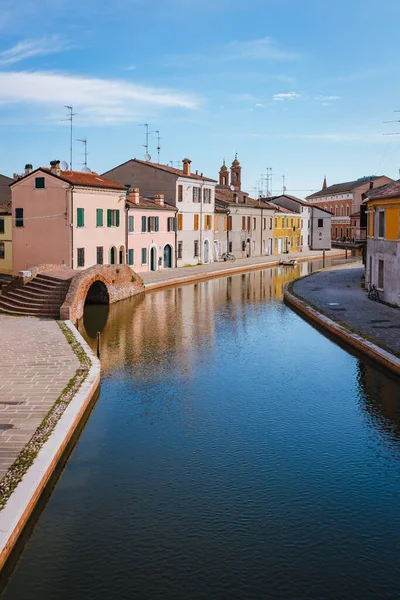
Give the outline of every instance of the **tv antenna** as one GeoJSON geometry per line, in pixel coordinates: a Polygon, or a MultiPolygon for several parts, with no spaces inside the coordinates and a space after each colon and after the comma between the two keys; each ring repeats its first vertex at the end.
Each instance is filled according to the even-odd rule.
{"type": "Polygon", "coordinates": [[[84,144],[84,162],[83,164],[84,168],[87,168],[87,139],[85,138],[81,139],[77,139],[76,141],[80,142],[84,144]]]}
{"type": "Polygon", "coordinates": [[[142,126],[146,128],[145,133],[145,143],[143,146],[145,149],[145,159],[146,161],[150,161],[151,159],[151,157],[149,153],[149,143],[148,145],[149,139],[149,126],[146,122],[145,124],[141,124],[138,126],[142,126]]]}
{"type": "Polygon", "coordinates": [[[162,139],[160,136],[160,131],[158,130],[149,133],[154,134],[157,136],[157,150],[158,160],[158,164],[160,164],[160,149],[161,151],[160,140],[162,139]]]}
{"type": "Polygon", "coordinates": [[[267,196],[273,195],[272,194],[272,175],[273,177],[272,171],[272,167],[266,167],[267,174],[266,175],[267,192],[267,196]]]}
{"type": "Polygon", "coordinates": [[[284,195],[286,191],[285,180],[285,175],[282,175],[282,183],[283,181],[282,189],[284,195]]]}
{"type": "Polygon", "coordinates": [[[73,118],[78,113],[73,113],[73,108],[72,106],[64,105],[64,106],[69,112],[69,113],[66,119],[63,119],[63,121],[69,121],[70,123],[70,169],[72,172],[72,166],[73,146],[73,118]]]}

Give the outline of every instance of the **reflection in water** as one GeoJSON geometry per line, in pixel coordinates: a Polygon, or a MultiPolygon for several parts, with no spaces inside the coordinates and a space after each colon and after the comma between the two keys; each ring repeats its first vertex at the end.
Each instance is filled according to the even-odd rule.
{"type": "MultiPolygon", "coordinates": [[[[400,585],[397,551],[400,541],[399,382],[348,353],[314,329],[281,302],[283,284],[291,277],[307,273],[314,265],[303,264],[294,269],[278,268],[238,275],[148,294],[111,306],[101,337],[102,382],[100,399],[1,599],[6,600],[135,599],[246,600],[369,600],[397,598],[400,585]]],[[[92,343],[102,325],[92,307],[85,314],[86,335],[92,343]]]]}

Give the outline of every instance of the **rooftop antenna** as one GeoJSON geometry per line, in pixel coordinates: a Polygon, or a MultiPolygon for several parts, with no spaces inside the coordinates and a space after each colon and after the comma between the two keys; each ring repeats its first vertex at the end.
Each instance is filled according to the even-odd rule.
{"type": "Polygon", "coordinates": [[[282,189],[284,195],[286,191],[285,180],[285,175],[282,175],[282,180],[283,182],[282,189]]]}
{"type": "Polygon", "coordinates": [[[153,132],[149,132],[152,134],[156,134],[157,138],[157,150],[158,160],[158,164],[160,164],[160,149],[161,151],[160,140],[162,139],[160,136],[160,132],[161,131],[157,130],[153,132]]]}
{"type": "Polygon", "coordinates": [[[72,106],[64,105],[64,106],[69,112],[69,113],[66,119],[63,119],[63,121],[69,121],[70,123],[70,169],[72,172],[72,166],[73,146],[73,116],[76,116],[77,113],[73,113],[73,108],[72,106]]]}
{"type": "Polygon", "coordinates": [[[87,139],[85,138],[81,139],[77,139],[76,141],[80,142],[84,144],[84,164],[83,162],[84,168],[87,168],[87,139]]]}
{"type": "Polygon", "coordinates": [[[149,143],[148,145],[149,139],[149,126],[146,122],[145,124],[141,124],[138,126],[142,126],[146,128],[145,135],[145,143],[143,146],[145,149],[145,159],[146,161],[150,161],[151,159],[151,157],[149,153],[149,143]]]}

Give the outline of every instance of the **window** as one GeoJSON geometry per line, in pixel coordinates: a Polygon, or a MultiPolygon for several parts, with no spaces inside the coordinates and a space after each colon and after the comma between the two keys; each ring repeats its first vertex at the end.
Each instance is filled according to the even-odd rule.
{"type": "Polygon", "coordinates": [[[266,218],[263,218],[263,230],[266,230],[266,218]]]}
{"type": "Polygon", "coordinates": [[[199,228],[199,214],[194,214],[194,230],[198,230],[199,228]]]}
{"type": "Polygon", "coordinates": [[[44,189],[45,187],[45,178],[43,177],[36,177],[35,180],[35,188],[38,189],[44,189]]]}
{"type": "Polygon", "coordinates": [[[194,257],[198,257],[199,255],[199,242],[200,241],[196,240],[194,242],[194,257]]]}
{"type": "Polygon", "coordinates": [[[150,232],[158,232],[159,230],[159,217],[148,217],[147,221],[148,227],[147,231],[148,230],[150,232]]]}
{"type": "Polygon", "coordinates": [[[77,208],[77,227],[84,227],[84,209],[82,208],[77,208]]]}
{"type": "Polygon", "coordinates": [[[96,226],[99,227],[103,227],[103,209],[96,209],[96,226]]]}
{"type": "Polygon", "coordinates": [[[228,221],[227,225],[228,227],[228,231],[232,231],[232,216],[228,216],[228,221]]]}
{"type": "Polygon", "coordinates": [[[232,249],[233,245],[231,241],[230,240],[228,247],[229,254],[230,253],[232,253],[232,249]]]}
{"type": "Polygon", "coordinates": [[[128,249],[128,265],[132,266],[133,264],[134,266],[134,249],[128,249]]]}
{"type": "Polygon", "coordinates": [[[141,264],[144,265],[147,263],[147,250],[146,248],[142,248],[141,251],[141,264]]]}
{"type": "Polygon", "coordinates": [[[383,260],[379,260],[378,263],[378,287],[379,289],[383,289],[384,287],[384,262],[383,260]]]}
{"type": "Polygon", "coordinates": [[[349,216],[350,214],[349,210],[349,206],[347,204],[346,207],[346,216],[349,216]]]}
{"type": "Polygon", "coordinates": [[[378,214],[378,237],[380,238],[384,238],[385,236],[385,212],[383,211],[379,211],[378,214]]]}
{"type": "Polygon", "coordinates": [[[24,225],[24,223],[23,208],[16,208],[15,211],[15,226],[18,227],[23,227],[24,225]]]}
{"type": "Polygon", "coordinates": [[[169,232],[174,231],[174,217],[168,217],[167,222],[167,231],[169,232]]]}
{"type": "Polygon", "coordinates": [[[256,228],[256,218],[253,217],[253,230],[257,229],[256,228]]]}
{"type": "Polygon", "coordinates": [[[201,191],[199,187],[193,187],[193,202],[200,202],[201,197],[200,194],[201,191]]]}
{"type": "Polygon", "coordinates": [[[215,232],[218,232],[219,224],[219,220],[218,216],[214,216],[214,226],[215,232]]]}
{"type": "Polygon", "coordinates": [[[178,259],[182,259],[182,254],[183,244],[180,240],[180,242],[178,242],[177,253],[177,257],[178,259]]]}
{"type": "Polygon", "coordinates": [[[4,259],[5,257],[5,244],[4,242],[0,242],[0,259],[4,259]]]}
{"type": "Polygon", "coordinates": [[[318,220],[318,228],[323,227],[323,220],[324,219],[320,218],[318,220]]]}
{"type": "Polygon", "coordinates": [[[337,239],[338,235],[338,229],[339,228],[335,227],[335,236],[337,239]]]}
{"type": "Polygon", "coordinates": [[[178,230],[182,230],[183,228],[183,216],[182,214],[178,214],[178,230]]]}
{"type": "Polygon", "coordinates": [[[204,188],[203,193],[204,204],[205,203],[211,204],[211,189],[209,188],[204,188]]]}
{"type": "Polygon", "coordinates": [[[245,231],[246,229],[246,217],[244,216],[242,216],[242,230],[245,231]]]}
{"type": "Polygon", "coordinates": [[[335,208],[335,216],[338,216],[339,214],[339,210],[337,205],[335,208]]]}
{"type": "Polygon", "coordinates": [[[251,218],[249,217],[247,217],[247,230],[250,231],[251,229],[251,218]]]}
{"type": "Polygon", "coordinates": [[[278,220],[279,219],[275,218],[275,228],[279,227],[278,226],[278,220]]]}
{"type": "Polygon", "coordinates": [[[128,218],[128,233],[133,233],[134,231],[134,216],[129,215],[128,218]]]}
{"type": "Polygon", "coordinates": [[[110,227],[119,227],[120,223],[120,211],[118,210],[108,209],[107,212],[107,226],[110,227]]]}
{"type": "Polygon", "coordinates": [[[77,266],[80,267],[84,267],[85,265],[85,249],[83,248],[78,248],[77,251],[77,266]]]}
{"type": "Polygon", "coordinates": [[[142,227],[141,229],[142,233],[147,231],[147,224],[146,217],[144,216],[142,216],[142,227]]]}
{"type": "Polygon", "coordinates": [[[272,230],[273,226],[273,220],[274,219],[270,218],[269,229],[272,230]]]}
{"type": "Polygon", "coordinates": [[[97,247],[96,250],[96,264],[101,265],[103,264],[103,247],[97,247]]]}
{"type": "Polygon", "coordinates": [[[178,201],[181,202],[182,202],[183,198],[183,185],[178,185],[178,201]]]}
{"type": "Polygon", "coordinates": [[[1,218],[0,221],[0,234],[4,234],[5,230],[5,223],[4,218],[1,218]]]}
{"type": "Polygon", "coordinates": [[[212,228],[212,216],[210,215],[205,215],[204,218],[204,229],[207,230],[211,230],[212,228]]]}

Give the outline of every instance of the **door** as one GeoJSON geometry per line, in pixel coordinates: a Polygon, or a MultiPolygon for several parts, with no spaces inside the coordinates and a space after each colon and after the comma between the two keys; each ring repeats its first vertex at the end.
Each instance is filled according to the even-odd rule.
{"type": "Polygon", "coordinates": [[[278,252],[279,254],[283,253],[283,238],[278,238],[278,252]]]}
{"type": "Polygon", "coordinates": [[[214,240],[214,253],[215,261],[218,261],[220,256],[219,249],[219,242],[218,240],[214,240]]]}
{"type": "Polygon", "coordinates": [[[155,271],[157,269],[156,260],[156,250],[153,246],[150,251],[150,269],[151,271],[155,271]]]}
{"type": "Polygon", "coordinates": [[[164,248],[164,268],[172,268],[172,248],[171,246],[167,244],[164,248]]]}
{"type": "Polygon", "coordinates": [[[272,255],[273,251],[273,242],[272,238],[269,238],[268,241],[268,254],[271,255],[272,255]]]}
{"type": "Polygon", "coordinates": [[[209,261],[209,244],[208,240],[205,240],[204,245],[204,263],[208,263],[209,261]]]}

